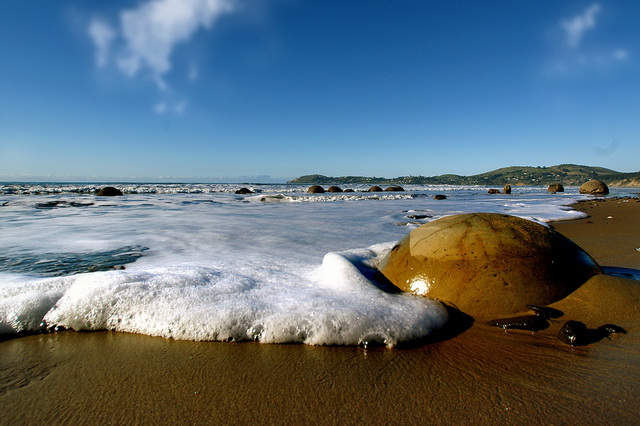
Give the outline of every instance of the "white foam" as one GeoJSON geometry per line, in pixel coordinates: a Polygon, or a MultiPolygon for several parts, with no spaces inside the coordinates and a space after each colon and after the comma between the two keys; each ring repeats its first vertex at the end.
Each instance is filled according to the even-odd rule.
{"type": "Polygon", "coordinates": [[[380,252],[370,249],[327,254],[321,267],[307,274],[289,274],[271,270],[230,271],[194,265],[183,265],[148,269],[143,271],[117,271],[86,274],[60,279],[39,280],[22,288],[13,287],[13,296],[4,293],[0,310],[3,329],[11,328],[14,332],[60,326],[76,330],[110,330],[139,333],[177,339],[231,341],[255,340],[266,343],[302,343],[314,345],[352,345],[377,343],[392,347],[398,343],[426,337],[446,323],[446,311],[439,303],[408,294],[389,294],[379,289],[359,271],[357,265],[372,261],[380,252]],[[267,274],[262,279],[260,272],[267,274]]]}

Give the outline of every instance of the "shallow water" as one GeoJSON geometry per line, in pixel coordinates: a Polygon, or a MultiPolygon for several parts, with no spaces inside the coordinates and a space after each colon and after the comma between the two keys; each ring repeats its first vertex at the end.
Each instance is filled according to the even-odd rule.
{"type": "MultiPolygon", "coordinates": [[[[543,222],[581,218],[584,215],[566,206],[582,198],[574,187],[561,194],[548,194],[543,187],[515,187],[512,195],[488,195],[486,186],[407,186],[405,192],[320,194],[306,194],[306,186],[264,185],[249,187],[257,193],[246,195],[233,194],[241,185],[207,184],[119,184],[126,194],[121,197],[98,197],[91,194],[100,186],[88,184],[0,184],[0,334],[63,328],[82,330],[115,330],[192,340],[256,340],[262,342],[296,342],[325,345],[392,345],[426,337],[446,323],[447,317],[440,305],[417,296],[385,292],[384,283],[376,281],[375,263],[398,239],[421,224],[446,215],[469,212],[490,212],[510,214],[543,222]],[[447,194],[447,200],[433,200],[434,194],[447,194]]],[[[369,186],[354,186],[361,191],[369,186]]]]}

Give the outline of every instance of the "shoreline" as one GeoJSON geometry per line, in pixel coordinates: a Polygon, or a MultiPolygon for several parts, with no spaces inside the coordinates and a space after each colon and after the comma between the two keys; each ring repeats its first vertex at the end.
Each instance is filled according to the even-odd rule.
{"type": "MultiPolygon", "coordinates": [[[[415,348],[372,349],[294,345],[176,341],[163,338],[112,332],[67,332],[26,336],[0,342],[0,398],[6,423],[219,423],[281,423],[289,421],[323,423],[445,423],[465,422],[501,424],[514,423],[640,423],[640,305],[640,282],[605,274],[593,278],[567,298],[551,305],[565,313],[547,329],[539,332],[503,330],[478,322],[455,337],[415,348]],[[579,319],[592,328],[610,322],[626,328],[628,334],[615,334],[590,345],[574,347],[558,342],[556,334],[567,319],[579,319]]],[[[640,199],[629,198],[582,201],[572,207],[589,214],[589,218],[550,224],[584,249],[604,267],[640,269],[640,199]]]]}
{"type": "Polygon", "coordinates": [[[640,269],[640,252],[635,249],[640,248],[640,198],[623,197],[606,199],[598,198],[578,202],[571,207],[588,215],[585,219],[556,222],[550,223],[554,228],[583,248],[602,266],[608,266],[624,268],[640,269]]]}

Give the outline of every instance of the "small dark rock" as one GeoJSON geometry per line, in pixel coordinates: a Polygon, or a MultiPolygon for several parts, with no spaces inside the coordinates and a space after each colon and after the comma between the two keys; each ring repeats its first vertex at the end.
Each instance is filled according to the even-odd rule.
{"type": "Polygon", "coordinates": [[[235,191],[235,194],[253,194],[254,192],[249,189],[245,187],[244,187],[235,191]]]}
{"type": "Polygon", "coordinates": [[[511,194],[511,190],[512,191],[511,185],[508,184],[503,187],[503,194],[511,194]]]}
{"type": "Polygon", "coordinates": [[[50,209],[58,207],[67,205],[68,203],[65,201],[48,201],[50,202],[38,203],[34,206],[38,209],[50,209]]]}
{"type": "Polygon", "coordinates": [[[579,321],[571,320],[565,323],[560,331],[558,335],[558,339],[562,342],[569,345],[574,346],[580,344],[581,340],[585,335],[588,329],[585,324],[579,321]]]}
{"type": "Polygon", "coordinates": [[[616,333],[625,334],[628,332],[623,328],[614,324],[606,324],[601,326],[598,328],[609,333],[616,333]]]}
{"type": "Polygon", "coordinates": [[[549,327],[549,322],[544,318],[537,315],[526,315],[517,317],[492,320],[488,322],[489,325],[499,327],[505,329],[517,329],[533,331],[539,331],[549,327]]]}
{"type": "Polygon", "coordinates": [[[101,189],[97,192],[97,196],[121,196],[124,194],[120,190],[114,187],[105,187],[101,189]]]}
{"type": "Polygon", "coordinates": [[[404,190],[404,188],[400,186],[390,186],[385,189],[385,191],[392,192],[403,192],[404,190]]]}
{"type": "Polygon", "coordinates": [[[571,320],[565,323],[558,335],[558,339],[564,343],[573,346],[582,346],[597,342],[613,333],[626,334],[626,330],[623,328],[614,324],[606,324],[594,329],[589,329],[585,324],[579,321],[571,320]]]}
{"type": "Polygon", "coordinates": [[[345,189],[344,192],[348,192],[350,193],[355,192],[353,189],[347,188],[349,189],[345,189]]]}
{"type": "Polygon", "coordinates": [[[431,218],[434,216],[430,215],[427,215],[416,214],[412,215],[407,215],[406,218],[411,219],[418,220],[427,218],[431,218]]]}
{"type": "Polygon", "coordinates": [[[501,193],[500,190],[496,189],[489,189],[488,192],[488,194],[499,194],[501,193]]]}
{"type": "Polygon", "coordinates": [[[533,305],[527,305],[527,308],[532,310],[538,316],[548,319],[558,318],[564,315],[562,311],[552,308],[533,305]]]}
{"type": "Polygon", "coordinates": [[[434,200],[443,200],[447,199],[447,196],[442,194],[438,194],[434,196],[434,200]]]}

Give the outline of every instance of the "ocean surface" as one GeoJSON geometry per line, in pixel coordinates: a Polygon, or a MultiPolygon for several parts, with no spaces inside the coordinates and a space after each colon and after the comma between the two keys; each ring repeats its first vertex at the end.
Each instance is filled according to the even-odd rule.
{"type": "MultiPolygon", "coordinates": [[[[545,187],[514,187],[511,195],[487,194],[488,187],[407,185],[404,192],[363,193],[370,185],[350,185],[354,193],[306,194],[308,185],[168,184],[114,184],[126,194],[119,197],[97,197],[94,192],[105,184],[0,184],[0,335],[61,330],[111,330],[199,341],[258,341],[266,343],[302,343],[314,345],[381,345],[389,347],[429,336],[447,323],[447,314],[438,303],[409,294],[391,292],[377,276],[375,265],[400,238],[422,224],[447,215],[471,212],[489,212],[509,214],[541,222],[577,219],[585,215],[570,208],[571,203],[591,197],[580,195],[577,187],[568,187],[564,193],[548,194],[545,187]],[[234,192],[244,185],[255,193],[240,196],[234,192]],[[446,194],[447,200],[433,200],[435,194],[446,194]]],[[[613,188],[610,196],[632,195],[624,190],[613,188]]]]}

